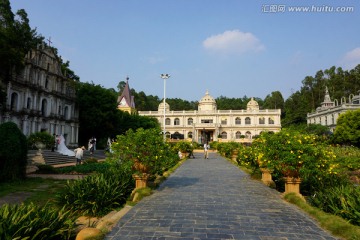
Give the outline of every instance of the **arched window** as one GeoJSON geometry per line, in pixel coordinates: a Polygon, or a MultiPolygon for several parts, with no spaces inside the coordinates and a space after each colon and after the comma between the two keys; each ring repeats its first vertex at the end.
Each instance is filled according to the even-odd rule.
{"type": "Polygon", "coordinates": [[[193,123],[193,118],[188,118],[188,122],[187,120],[188,124],[188,125],[192,125],[193,123]]]}
{"type": "Polygon", "coordinates": [[[11,94],[11,99],[10,110],[14,110],[15,111],[17,110],[18,100],[18,94],[14,92],[14,93],[11,94]]]}
{"type": "Polygon", "coordinates": [[[235,120],[235,124],[237,125],[241,125],[241,118],[239,117],[238,116],[235,120]]]}
{"type": "Polygon", "coordinates": [[[174,125],[180,125],[180,121],[179,118],[175,118],[174,121],[174,125]]]}
{"type": "Polygon", "coordinates": [[[170,132],[166,132],[166,138],[170,139],[171,135],[170,132]]]}
{"type": "Polygon", "coordinates": [[[41,109],[41,115],[43,116],[47,116],[47,100],[45,99],[42,100],[41,109]]]}
{"type": "Polygon", "coordinates": [[[30,109],[31,105],[31,98],[29,97],[28,96],[27,101],[26,108],[29,109],[30,109]]]}
{"type": "Polygon", "coordinates": [[[192,138],[193,133],[192,132],[188,132],[188,136],[187,134],[188,138],[192,138]]]}
{"type": "Polygon", "coordinates": [[[236,139],[240,139],[241,137],[241,133],[242,132],[238,131],[236,133],[236,139]]]}
{"type": "Polygon", "coordinates": [[[245,136],[247,139],[251,139],[251,132],[247,131],[245,135],[245,136]]]}
{"type": "Polygon", "coordinates": [[[250,117],[246,117],[245,119],[245,123],[246,125],[250,125],[251,124],[251,120],[250,117]]]}
{"type": "Polygon", "coordinates": [[[68,112],[68,106],[65,106],[64,111],[64,117],[65,119],[69,119],[68,112]]]}
{"type": "Polygon", "coordinates": [[[264,117],[260,117],[259,120],[259,124],[265,124],[265,118],[264,117]]]}
{"type": "Polygon", "coordinates": [[[48,89],[49,84],[49,80],[47,76],[45,82],[45,89],[48,89]]]}
{"type": "Polygon", "coordinates": [[[165,123],[165,125],[170,125],[171,121],[170,122],[170,118],[166,118],[165,123]]]}
{"type": "Polygon", "coordinates": [[[222,138],[221,136],[222,139],[227,139],[227,132],[222,132],[221,134],[222,138]]]}
{"type": "Polygon", "coordinates": [[[331,117],[332,124],[334,124],[335,123],[334,118],[334,114],[332,114],[331,117]]]}
{"type": "Polygon", "coordinates": [[[269,117],[268,122],[269,120],[269,124],[274,124],[274,119],[271,117],[269,117]]]}

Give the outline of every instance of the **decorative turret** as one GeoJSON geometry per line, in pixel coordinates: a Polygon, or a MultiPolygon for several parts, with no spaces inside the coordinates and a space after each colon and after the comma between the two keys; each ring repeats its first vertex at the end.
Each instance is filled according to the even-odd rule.
{"type": "Polygon", "coordinates": [[[131,95],[131,93],[128,80],[129,80],[129,77],[127,77],[126,80],[126,84],[121,94],[118,98],[117,103],[118,101],[118,109],[131,113],[135,112],[136,111],[135,108],[134,96],[131,95]]]}
{"type": "Polygon", "coordinates": [[[248,111],[259,110],[259,106],[258,102],[253,99],[253,96],[250,101],[249,101],[247,105],[247,109],[248,111]]]}
{"type": "Polygon", "coordinates": [[[210,95],[209,94],[208,90],[207,90],[204,97],[199,101],[198,107],[198,111],[216,111],[217,109],[217,105],[215,99],[210,95]]]}
{"type": "MultiPolygon", "coordinates": [[[[158,108],[158,112],[164,112],[164,101],[163,101],[159,104],[158,108]]],[[[165,112],[171,111],[170,110],[170,106],[166,101],[165,103],[165,112]]]]}
{"type": "Polygon", "coordinates": [[[330,108],[334,106],[336,104],[332,101],[331,100],[327,86],[326,85],[324,100],[321,104],[321,107],[319,108],[323,109],[330,108]]]}

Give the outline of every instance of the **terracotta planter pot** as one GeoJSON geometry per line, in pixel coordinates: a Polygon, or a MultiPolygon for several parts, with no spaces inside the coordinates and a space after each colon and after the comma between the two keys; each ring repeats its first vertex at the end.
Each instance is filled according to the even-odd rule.
{"type": "Polygon", "coordinates": [[[150,174],[143,173],[142,175],[133,174],[133,178],[135,179],[135,189],[143,188],[148,186],[148,179],[150,175],[150,174]]]}
{"type": "Polygon", "coordinates": [[[300,187],[301,179],[299,178],[289,177],[285,177],[285,194],[290,193],[295,193],[299,195],[301,195],[300,192],[300,187]]]}
{"type": "Polygon", "coordinates": [[[269,169],[265,168],[260,168],[262,175],[262,179],[261,179],[264,184],[268,186],[273,186],[271,187],[275,186],[275,182],[272,180],[272,176],[271,174],[273,171],[269,169]]]}
{"type": "Polygon", "coordinates": [[[235,162],[236,162],[238,155],[238,150],[234,150],[232,153],[231,160],[235,162]]]}

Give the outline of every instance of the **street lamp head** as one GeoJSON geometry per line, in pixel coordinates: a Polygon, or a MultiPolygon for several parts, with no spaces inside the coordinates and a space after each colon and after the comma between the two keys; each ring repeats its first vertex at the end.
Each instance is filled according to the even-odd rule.
{"type": "Polygon", "coordinates": [[[170,76],[169,74],[161,74],[161,78],[163,79],[167,79],[171,77],[170,76]]]}

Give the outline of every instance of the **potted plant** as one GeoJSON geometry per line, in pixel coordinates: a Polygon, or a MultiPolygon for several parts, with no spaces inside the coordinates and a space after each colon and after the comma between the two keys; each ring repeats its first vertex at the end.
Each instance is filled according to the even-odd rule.
{"type": "Polygon", "coordinates": [[[326,151],[321,142],[318,142],[316,135],[304,134],[289,130],[283,130],[275,134],[263,134],[261,137],[257,139],[261,144],[257,144],[259,151],[258,159],[260,168],[262,167],[275,170],[281,173],[285,181],[285,193],[294,192],[300,195],[299,186],[303,176],[315,169],[326,169],[328,166],[328,159],[334,155],[326,151]]]}
{"type": "Polygon", "coordinates": [[[131,129],[126,132],[126,134],[117,136],[116,142],[114,142],[112,146],[113,154],[112,158],[118,159],[122,163],[130,163],[132,165],[133,175],[136,181],[136,188],[146,187],[149,177],[158,173],[162,170],[168,159],[169,155],[168,153],[169,149],[168,145],[164,142],[160,129],[149,129],[145,130],[141,128],[135,131],[131,129]]]}

